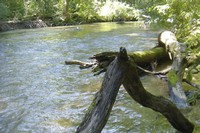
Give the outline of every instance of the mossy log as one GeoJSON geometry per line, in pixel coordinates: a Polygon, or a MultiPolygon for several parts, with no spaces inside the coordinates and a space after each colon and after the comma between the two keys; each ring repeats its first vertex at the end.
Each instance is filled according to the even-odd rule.
{"type": "Polygon", "coordinates": [[[77,133],[100,133],[107,121],[114,102],[120,86],[122,84],[132,98],[136,101],[144,106],[152,109],[164,115],[174,128],[184,133],[192,133],[194,126],[191,122],[189,122],[174,104],[166,98],[162,97],[155,96],[146,91],[143,86],[140,80],[134,60],[129,57],[128,56],[125,48],[120,48],[119,54],[109,66],[104,78],[101,89],[97,93],[95,98],[88,112],[82,122],[77,129],[77,133]]]}
{"type": "MultiPolygon", "coordinates": [[[[166,48],[161,47],[157,47],[149,50],[141,51],[137,51],[129,53],[128,54],[129,57],[134,60],[134,61],[137,65],[142,66],[148,65],[153,62],[155,61],[166,60],[164,61],[169,60],[169,58],[165,49],[166,48]]],[[[104,52],[91,56],[90,59],[95,59],[99,65],[99,68],[106,68],[115,58],[118,53],[119,52],[104,52]]]]}
{"type": "MultiPolygon", "coordinates": [[[[139,71],[141,70],[144,72],[141,68],[140,70],[141,67],[146,69],[148,70],[152,70],[152,65],[150,65],[154,62],[156,62],[156,65],[158,65],[162,63],[162,62],[169,61],[169,57],[164,47],[156,47],[149,50],[141,51],[137,51],[128,53],[129,58],[130,58],[135,61],[139,69],[139,71]]],[[[93,72],[97,75],[101,73],[106,71],[109,65],[115,58],[118,54],[118,52],[104,52],[96,54],[89,58],[95,60],[95,62],[91,63],[83,62],[75,60],[69,61],[65,61],[65,64],[68,65],[79,65],[80,68],[83,69],[91,67],[93,68],[92,71],[93,72]]]]}

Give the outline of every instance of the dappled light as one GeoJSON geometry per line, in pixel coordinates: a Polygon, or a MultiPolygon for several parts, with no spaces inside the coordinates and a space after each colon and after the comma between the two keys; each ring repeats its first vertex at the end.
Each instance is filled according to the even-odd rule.
{"type": "Polygon", "coordinates": [[[126,19],[130,20],[128,19],[133,19],[133,18],[137,19],[139,18],[139,10],[137,10],[124,2],[125,3],[121,2],[120,2],[116,0],[112,1],[114,0],[108,0],[104,3],[103,4],[102,8],[101,6],[100,9],[96,12],[98,12],[99,16],[101,16],[108,20],[115,21],[113,20],[118,21],[125,21],[126,19]],[[134,17],[132,18],[130,17],[134,17]]]}

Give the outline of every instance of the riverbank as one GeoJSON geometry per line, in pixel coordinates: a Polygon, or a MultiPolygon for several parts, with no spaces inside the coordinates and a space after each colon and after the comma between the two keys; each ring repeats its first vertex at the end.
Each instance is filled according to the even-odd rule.
{"type": "MultiPolygon", "coordinates": [[[[64,24],[64,22],[56,24],[49,21],[44,21],[40,19],[39,20],[29,21],[0,21],[0,32],[11,31],[9,30],[25,29],[39,28],[48,27],[62,26],[67,25],[72,25],[83,24],[87,24],[90,22],[86,23],[74,23],[64,24]]],[[[125,22],[132,22],[130,21],[115,21],[116,23],[123,24],[125,22]]],[[[107,22],[105,21],[98,21],[101,22],[107,22]]],[[[135,22],[137,21],[135,20],[134,20],[135,22]]]]}
{"type": "Polygon", "coordinates": [[[18,22],[14,21],[0,21],[0,32],[12,30],[21,29],[25,29],[38,28],[47,27],[51,25],[47,25],[49,24],[45,22],[39,19],[40,20],[30,21],[16,21],[18,22]]]}

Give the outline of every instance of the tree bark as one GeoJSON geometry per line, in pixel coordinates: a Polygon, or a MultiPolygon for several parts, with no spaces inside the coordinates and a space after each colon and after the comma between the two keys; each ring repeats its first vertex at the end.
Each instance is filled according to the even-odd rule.
{"type": "Polygon", "coordinates": [[[173,62],[171,68],[171,69],[168,74],[168,83],[169,93],[172,100],[178,107],[183,108],[187,107],[188,106],[187,102],[187,98],[183,90],[182,85],[182,81],[186,64],[186,60],[184,56],[183,57],[183,52],[185,52],[185,48],[184,44],[179,43],[176,38],[175,34],[170,31],[165,31],[161,33],[160,38],[160,44],[161,44],[165,47],[166,51],[169,55],[170,59],[174,61],[173,62]]]}
{"type": "Polygon", "coordinates": [[[124,79],[123,84],[124,87],[132,98],[139,103],[145,107],[147,107],[152,109],[155,111],[159,112],[166,117],[173,127],[180,131],[184,133],[192,133],[194,126],[191,122],[189,122],[179,110],[172,102],[165,98],[161,96],[155,96],[145,90],[139,78],[139,76],[137,72],[136,65],[133,61],[129,61],[129,62],[123,64],[127,71],[126,71],[124,79]]]}
{"type": "Polygon", "coordinates": [[[84,118],[82,122],[77,129],[76,133],[100,133],[101,131],[104,127],[108,119],[117,95],[119,89],[123,80],[123,72],[125,70],[120,67],[123,65],[120,65],[122,61],[123,57],[123,53],[121,53],[118,57],[117,59],[116,59],[109,65],[108,70],[105,75],[100,91],[96,93],[95,97],[92,103],[89,108],[89,109],[84,118]]]}
{"type": "Polygon", "coordinates": [[[125,48],[120,48],[119,54],[111,64],[108,69],[104,78],[101,89],[96,95],[95,99],[94,99],[88,112],[82,122],[77,129],[77,133],[97,133],[101,132],[107,121],[111,110],[113,105],[118,91],[121,84],[123,84],[125,88],[131,97],[139,103],[146,107],[150,108],[164,115],[174,128],[184,133],[192,133],[194,126],[191,122],[189,122],[173,103],[163,97],[154,96],[145,90],[140,80],[137,72],[137,68],[135,62],[130,58],[128,56],[125,48]]]}
{"type": "MultiPolygon", "coordinates": [[[[157,64],[159,64],[165,61],[169,60],[169,58],[166,51],[163,47],[157,47],[149,50],[143,51],[137,51],[129,53],[128,56],[133,60],[134,60],[138,67],[139,68],[144,68],[148,70],[152,70],[151,65],[152,62],[157,62],[157,64]]],[[[75,60],[69,61],[65,61],[65,64],[68,65],[79,65],[80,68],[83,69],[91,67],[93,68],[92,71],[93,72],[97,75],[101,73],[106,71],[109,65],[115,58],[118,54],[118,52],[104,52],[94,55],[88,59],[93,59],[96,61],[92,63],[89,63],[75,60]]],[[[140,70],[142,69],[138,69],[140,70]]]]}
{"type": "MultiPolygon", "coordinates": [[[[130,58],[135,61],[135,63],[139,66],[147,69],[150,70],[152,69],[150,64],[155,61],[159,63],[158,64],[161,62],[169,60],[169,58],[165,49],[166,48],[161,47],[157,47],[149,50],[143,51],[137,51],[129,53],[128,54],[129,58],[130,58]]],[[[119,52],[104,52],[91,56],[90,59],[95,59],[96,61],[97,66],[95,68],[94,66],[93,72],[97,72],[103,69],[105,69],[106,70],[110,63],[114,60],[118,53],[119,52]]]]}

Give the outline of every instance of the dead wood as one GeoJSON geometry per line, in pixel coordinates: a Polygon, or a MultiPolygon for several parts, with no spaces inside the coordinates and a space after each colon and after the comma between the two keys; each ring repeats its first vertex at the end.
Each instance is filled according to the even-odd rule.
{"type": "Polygon", "coordinates": [[[117,95],[120,85],[122,84],[132,98],[139,103],[144,106],[152,109],[164,115],[174,128],[175,128],[179,131],[186,133],[192,133],[194,126],[191,122],[184,117],[184,116],[174,104],[166,98],[162,97],[155,96],[145,90],[141,82],[138,74],[136,65],[132,59],[128,57],[127,53],[125,48],[120,48],[119,55],[115,59],[109,66],[106,72],[102,86],[100,90],[96,95],[90,107],[88,112],[82,122],[77,129],[77,133],[97,133],[101,132],[107,121],[111,110],[117,95]]]}
{"type": "Polygon", "coordinates": [[[101,131],[104,127],[108,119],[117,95],[119,89],[122,81],[123,81],[123,70],[121,67],[122,60],[124,60],[123,55],[125,53],[121,52],[117,58],[110,64],[106,73],[100,90],[96,93],[95,97],[86,114],[82,122],[77,129],[76,133],[100,133],[101,131]]]}

